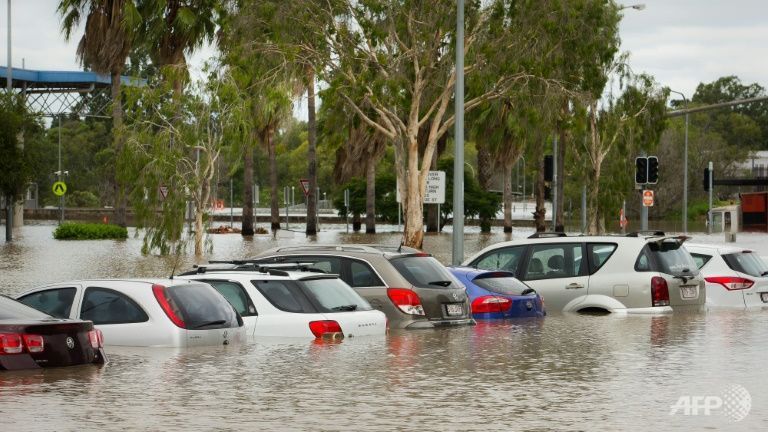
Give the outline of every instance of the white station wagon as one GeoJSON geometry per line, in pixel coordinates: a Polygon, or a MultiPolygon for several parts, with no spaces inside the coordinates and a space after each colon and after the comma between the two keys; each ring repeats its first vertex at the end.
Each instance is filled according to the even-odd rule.
{"type": "Polygon", "coordinates": [[[298,265],[277,265],[270,267],[256,264],[232,262],[204,265],[176,277],[204,282],[213,286],[230,302],[244,319],[249,335],[262,337],[270,336],[306,338],[337,338],[357,336],[384,335],[387,329],[387,320],[383,312],[373,309],[371,305],[336,275],[309,271],[298,265]]]}
{"type": "Polygon", "coordinates": [[[57,318],[83,319],[93,321],[95,327],[103,332],[105,345],[132,346],[181,347],[213,345],[223,345],[244,341],[246,337],[243,320],[225,298],[209,285],[182,280],[159,279],[155,280],[122,280],[106,279],[102,280],[81,280],[52,284],[24,292],[16,297],[18,301],[57,318]]]}
{"type": "Polygon", "coordinates": [[[761,257],[751,250],[734,246],[695,244],[686,244],[686,249],[690,252],[703,275],[707,283],[707,306],[715,307],[756,308],[768,307],[768,267],[761,257]]]}
{"type": "Polygon", "coordinates": [[[682,245],[686,238],[665,236],[662,232],[632,233],[626,236],[567,236],[561,233],[538,233],[526,239],[498,243],[484,249],[464,262],[463,265],[483,269],[508,271],[536,291],[544,298],[548,312],[562,311],[588,313],[622,312],[627,313],[655,313],[686,309],[697,310],[703,307],[706,295],[704,280],[691,256],[682,245]]]}

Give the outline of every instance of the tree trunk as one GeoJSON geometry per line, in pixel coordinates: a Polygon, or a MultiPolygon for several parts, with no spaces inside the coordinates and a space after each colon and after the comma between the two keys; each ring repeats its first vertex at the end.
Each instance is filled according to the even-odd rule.
{"type": "Polygon", "coordinates": [[[560,232],[564,232],[564,185],[565,181],[564,174],[564,170],[566,154],[567,140],[567,133],[564,127],[561,125],[559,132],[558,150],[556,171],[557,175],[557,186],[554,192],[556,194],[558,206],[557,207],[555,216],[555,231],[560,232]]]}
{"type": "Polygon", "coordinates": [[[115,223],[122,227],[127,226],[127,194],[126,189],[119,178],[117,170],[119,161],[123,152],[123,140],[120,131],[123,122],[122,113],[121,93],[120,89],[121,83],[121,75],[120,71],[116,71],[111,74],[112,119],[113,123],[112,131],[115,156],[115,162],[113,166],[113,188],[115,200],[115,223]]]}
{"type": "Polygon", "coordinates": [[[588,188],[588,210],[587,214],[588,232],[589,235],[596,235],[599,233],[598,218],[599,180],[600,180],[601,161],[597,160],[590,171],[590,184],[588,188]]]}
{"type": "Polygon", "coordinates": [[[245,144],[244,152],[243,197],[241,228],[241,234],[244,236],[253,236],[254,232],[253,189],[253,170],[254,166],[253,153],[256,138],[255,133],[251,133],[251,141],[245,144]]]}
{"type": "Polygon", "coordinates": [[[353,216],[353,230],[354,232],[358,232],[360,231],[362,226],[361,217],[359,213],[354,213],[353,216]]]}
{"type": "Polygon", "coordinates": [[[375,221],[376,210],[375,205],[376,169],[376,165],[373,160],[369,160],[366,166],[366,216],[365,220],[366,228],[366,233],[372,234],[376,232],[375,221]]]}
{"type": "MultiPolygon", "coordinates": [[[[477,157],[478,163],[477,178],[481,188],[486,192],[490,190],[493,171],[492,160],[491,153],[487,146],[488,145],[478,143],[478,152],[477,157]]],[[[490,232],[491,221],[489,217],[485,216],[480,219],[481,232],[490,232]]]]}
{"type": "Polygon", "coordinates": [[[512,206],[513,202],[512,195],[512,171],[514,163],[507,161],[504,165],[504,187],[503,192],[504,214],[504,227],[503,229],[504,233],[512,233],[512,206]]]}
{"type": "MultiPolygon", "coordinates": [[[[427,223],[426,232],[439,232],[441,229],[439,222],[438,205],[432,204],[427,206],[427,223]]],[[[437,167],[437,152],[435,152],[433,156],[432,164],[431,166],[434,171],[437,167]]]]}
{"type": "Polygon", "coordinates": [[[309,68],[307,71],[308,115],[308,164],[309,192],[307,196],[307,208],[306,231],[306,235],[317,235],[317,195],[316,148],[316,127],[315,104],[315,94],[314,83],[315,77],[313,69],[309,68]]]}
{"type": "Polygon", "coordinates": [[[195,212],[195,230],[194,245],[195,254],[198,258],[203,255],[203,212],[199,208],[199,203],[195,212]]]}
{"type": "Polygon", "coordinates": [[[406,180],[408,184],[408,193],[404,200],[404,245],[410,247],[421,249],[423,244],[423,190],[419,186],[419,176],[409,174],[406,180]]]}
{"type": "Polygon", "coordinates": [[[280,222],[278,194],[278,177],[275,145],[272,141],[272,133],[270,127],[265,133],[266,146],[268,150],[269,166],[269,177],[271,193],[270,201],[271,213],[271,230],[275,232],[280,229],[280,222]]]}

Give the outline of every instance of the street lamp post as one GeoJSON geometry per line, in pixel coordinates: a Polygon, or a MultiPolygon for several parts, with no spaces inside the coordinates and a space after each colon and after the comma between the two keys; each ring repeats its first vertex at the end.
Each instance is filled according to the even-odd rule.
{"type": "MultiPolygon", "coordinates": [[[[687,223],[688,189],[688,136],[689,114],[685,113],[685,134],[684,143],[683,166],[683,192],[682,215],[682,231],[687,234],[687,223]]],[[[689,101],[683,93],[670,89],[671,92],[678,94],[683,97],[684,102],[687,107],[689,101]]]]}
{"type": "Polygon", "coordinates": [[[452,264],[459,265],[463,260],[464,202],[463,203],[464,185],[463,167],[464,163],[464,0],[457,0],[456,45],[456,58],[455,67],[456,71],[455,92],[455,110],[454,174],[453,207],[452,264]]]}

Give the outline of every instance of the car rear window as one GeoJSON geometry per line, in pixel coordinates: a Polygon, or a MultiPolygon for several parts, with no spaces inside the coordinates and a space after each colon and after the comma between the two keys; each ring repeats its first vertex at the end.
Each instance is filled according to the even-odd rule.
{"type": "Polygon", "coordinates": [[[283,311],[295,313],[313,313],[317,312],[315,308],[304,293],[299,285],[294,280],[253,280],[252,283],[263,296],[275,307],[283,311]]]}
{"type": "Polygon", "coordinates": [[[674,240],[664,240],[666,241],[651,242],[646,245],[638,258],[635,268],[639,271],[657,271],[677,276],[686,275],[694,275],[699,273],[699,268],[687,250],[683,247],[681,242],[674,240]]]}
{"type": "Polygon", "coordinates": [[[32,308],[12,299],[2,295],[0,295],[0,320],[9,319],[31,319],[36,320],[50,318],[52,317],[36,309],[32,308]]]}
{"type": "Polygon", "coordinates": [[[511,295],[516,296],[533,294],[535,292],[531,288],[516,278],[509,276],[503,276],[499,277],[495,276],[486,276],[482,274],[473,279],[474,284],[491,292],[504,295],[511,295]]]}
{"type": "Polygon", "coordinates": [[[228,301],[211,286],[200,284],[185,284],[168,287],[166,291],[178,308],[182,319],[186,324],[186,328],[190,330],[201,329],[228,328],[240,326],[235,311],[228,301]]]}
{"type": "Polygon", "coordinates": [[[392,264],[405,279],[416,287],[425,288],[440,288],[451,287],[455,288],[461,286],[451,273],[439,262],[434,258],[430,256],[405,256],[391,259],[392,264]]]}
{"type": "Polygon", "coordinates": [[[728,254],[724,254],[723,257],[728,266],[732,269],[756,277],[762,277],[768,274],[768,265],[756,254],[750,251],[743,251],[743,252],[728,254]]]}
{"type": "Polygon", "coordinates": [[[359,311],[372,309],[369,303],[359,295],[343,281],[337,278],[315,278],[301,280],[300,283],[305,287],[307,292],[316,302],[322,312],[359,311]]]}

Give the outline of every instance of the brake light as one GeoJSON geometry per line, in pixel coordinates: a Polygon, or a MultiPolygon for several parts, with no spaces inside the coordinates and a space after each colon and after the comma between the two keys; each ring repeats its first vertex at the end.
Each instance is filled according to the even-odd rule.
{"type": "Polygon", "coordinates": [[[404,313],[414,315],[425,315],[424,310],[419,297],[415,292],[409,289],[399,288],[387,288],[387,294],[391,301],[404,313]]]}
{"type": "Polygon", "coordinates": [[[489,296],[482,296],[477,298],[472,302],[471,307],[473,313],[499,313],[508,311],[512,305],[512,300],[504,297],[488,295],[489,296]]]}
{"type": "Polygon", "coordinates": [[[181,318],[178,309],[172,299],[167,296],[166,287],[159,284],[152,284],[152,290],[154,295],[159,304],[168,317],[177,327],[186,328],[186,324],[181,318]]]}
{"type": "Polygon", "coordinates": [[[320,338],[327,337],[335,338],[339,336],[344,337],[340,326],[338,322],[333,320],[323,320],[321,321],[313,321],[309,323],[310,330],[316,338],[320,338]]]}
{"type": "Polygon", "coordinates": [[[719,276],[715,276],[711,277],[706,277],[705,280],[710,283],[719,284],[725,288],[730,291],[739,290],[749,289],[754,285],[754,281],[744,278],[739,277],[719,276]]]}
{"type": "Polygon", "coordinates": [[[22,338],[27,349],[31,353],[39,353],[44,351],[44,340],[41,335],[23,334],[22,338]]]}
{"type": "Polygon", "coordinates": [[[0,334],[0,354],[14,354],[21,353],[23,349],[22,340],[21,335],[17,334],[0,334]]]}
{"type": "Polygon", "coordinates": [[[44,340],[42,335],[6,333],[4,334],[0,334],[0,354],[18,354],[23,352],[25,347],[29,353],[39,353],[44,351],[44,340]]]}
{"type": "Polygon", "coordinates": [[[663,277],[657,276],[653,276],[651,281],[652,306],[669,306],[670,304],[668,285],[666,281],[663,277]]]}
{"type": "Polygon", "coordinates": [[[98,329],[94,329],[89,331],[88,335],[90,343],[93,349],[103,348],[103,333],[98,329]]]}

